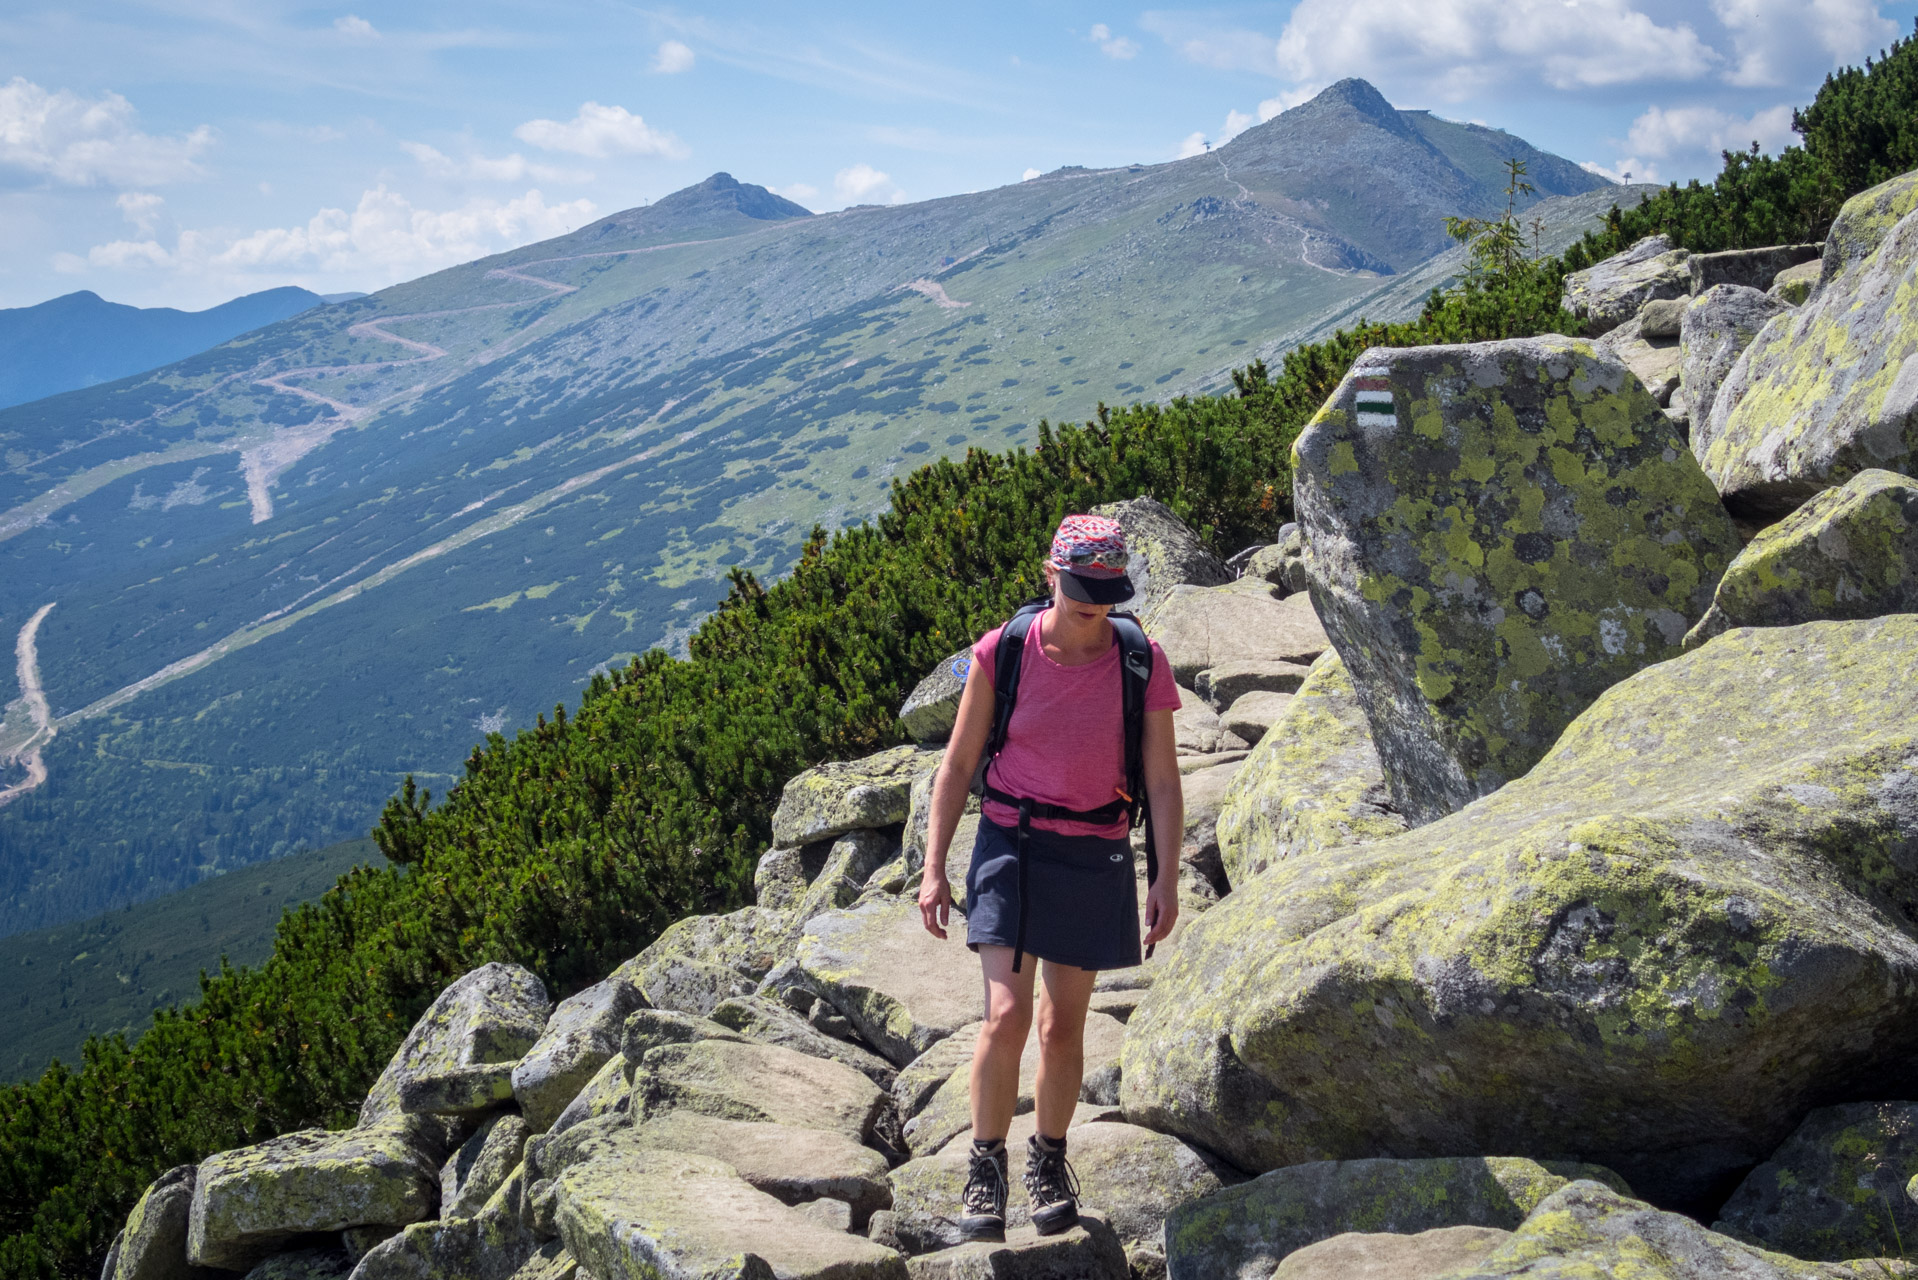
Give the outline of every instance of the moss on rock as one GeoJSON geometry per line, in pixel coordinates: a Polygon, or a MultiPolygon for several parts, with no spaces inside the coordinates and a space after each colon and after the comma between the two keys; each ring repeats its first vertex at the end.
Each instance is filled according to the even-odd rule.
{"type": "Polygon", "coordinates": [[[1911,857],[1918,824],[1918,615],[1734,632],[1613,687],[1579,718],[1531,774],[1450,818],[1387,840],[1280,861],[1195,921],[1128,1025],[1122,1099],[1129,1118],[1207,1146],[1248,1170],[1389,1152],[1409,1156],[1472,1149],[1599,1160],[1663,1202],[1694,1203],[1773,1151],[1808,1105],[1864,1083],[1890,1093],[1918,1084],[1918,872],[1911,857]]]}
{"type": "Polygon", "coordinates": [[[1730,520],[1671,422],[1624,367],[1583,341],[1552,337],[1458,346],[1367,350],[1299,438],[1294,448],[1295,502],[1306,531],[1313,602],[1348,669],[1369,722],[1395,806],[1414,823],[1432,821],[1526,773],[1595,696],[1640,668],[1675,656],[1739,544],[1730,520]]]}
{"type": "Polygon", "coordinates": [[[726,1119],[779,1123],[840,1133],[857,1143],[870,1137],[890,1099],[859,1072],[836,1062],[814,1058],[779,1046],[712,1039],[650,1049],[635,1070],[632,1089],[646,1120],[677,1110],[726,1119]]]}
{"type": "Polygon", "coordinates": [[[1860,473],[1841,487],[1820,493],[1783,520],[1762,531],[1733,562],[1718,586],[1711,609],[1687,637],[1686,648],[1693,648],[1729,629],[1745,626],[1788,626],[1818,620],[1862,619],[1892,613],[1918,611],[1918,480],[1873,468],[1860,473]]]}
{"type": "Polygon", "coordinates": [[[1904,1194],[1908,1181],[1918,1174],[1918,1102],[1864,1102],[1815,1110],[1770,1158],[1751,1172],[1722,1208],[1713,1229],[1795,1257],[1835,1261],[1864,1256],[1897,1256],[1918,1239],[1918,1208],[1904,1194]]]}
{"type": "Polygon", "coordinates": [[[1674,247],[1667,236],[1657,235],[1640,240],[1628,249],[1565,278],[1561,303],[1563,309],[1586,321],[1589,334],[1598,335],[1606,333],[1636,316],[1645,303],[1656,299],[1681,297],[1690,291],[1689,251],[1674,247]]]}
{"type": "Polygon", "coordinates": [[[512,1070],[513,1094],[533,1132],[544,1132],[599,1069],[610,1057],[619,1052],[621,1031],[627,1017],[648,1002],[637,983],[618,973],[565,999],[555,1008],[536,1043],[512,1070]]]}
{"type": "Polygon", "coordinates": [[[874,901],[850,910],[828,912],[809,920],[796,950],[797,965],[807,984],[847,1017],[863,1039],[896,1065],[905,1065],[958,1028],[983,1017],[983,997],[977,969],[969,962],[958,937],[940,941],[925,931],[915,900],[874,901]]]}
{"type": "Polygon", "coordinates": [[[1238,884],[1278,861],[1325,848],[1380,839],[1406,830],[1406,822],[1393,806],[1365,716],[1341,659],[1330,651],[1315,662],[1288,708],[1234,775],[1220,808],[1217,840],[1226,875],[1238,884]]]}
{"type": "Polygon", "coordinates": [[[862,759],[822,764],[799,774],[786,784],[772,819],[772,837],[776,846],[794,847],[837,837],[853,830],[880,828],[904,821],[907,813],[908,790],[914,777],[928,767],[927,756],[937,755],[936,751],[910,745],[893,748],[862,759]]]}

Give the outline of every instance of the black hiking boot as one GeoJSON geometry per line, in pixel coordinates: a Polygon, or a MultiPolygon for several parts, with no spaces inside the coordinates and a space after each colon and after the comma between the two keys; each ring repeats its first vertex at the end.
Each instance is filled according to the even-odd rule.
{"type": "Polygon", "coordinates": [[[1054,1141],[1035,1134],[1029,1141],[1027,1164],[1024,1183],[1030,1199],[1032,1224],[1039,1236],[1057,1235],[1077,1225],[1079,1218],[1077,1201],[1080,1191],[1075,1174],[1066,1158],[1066,1142],[1064,1138],[1054,1141]]]}
{"type": "Polygon", "coordinates": [[[1009,1154],[1002,1138],[989,1143],[971,1142],[968,1180],[962,1197],[962,1213],[954,1221],[963,1239],[969,1241],[1004,1242],[1005,1237],[1005,1215],[1009,1186],[1009,1154]]]}

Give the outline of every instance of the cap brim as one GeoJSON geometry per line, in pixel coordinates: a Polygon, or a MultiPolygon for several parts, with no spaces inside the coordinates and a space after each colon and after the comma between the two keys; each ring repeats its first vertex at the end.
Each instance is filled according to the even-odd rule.
{"type": "Polygon", "coordinates": [[[1122,574],[1110,578],[1082,575],[1069,571],[1063,571],[1058,575],[1061,588],[1067,597],[1084,603],[1102,605],[1115,605],[1131,599],[1135,593],[1129,575],[1122,574]]]}

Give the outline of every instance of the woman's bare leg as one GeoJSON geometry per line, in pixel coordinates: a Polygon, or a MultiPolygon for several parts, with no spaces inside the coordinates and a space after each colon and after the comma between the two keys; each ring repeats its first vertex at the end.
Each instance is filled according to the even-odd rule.
{"type": "Polygon", "coordinates": [[[1084,1065],[1084,1027],[1097,972],[1045,961],[1043,974],[1044,992],[1038,1015],[1041,1056],[1036,1085],[1037,1128],[1040,1134],[1053,1139],[1064,1136],[1071,1122],[1082,1084],[1084,1065]]]}
{"type": "MultiPolygon", "coordinates": [[[[988,1141],[1005,1138],[1017,1105],[1020,1061],[1033,1019],[1034,975],[1041,962],[1027,954],[1018,973],[1012,973],[1012,948],[986,945],[979,947],[985,986],[985,1023],[979,1035],[969,1075],[973,1140],[988,1141]]],[[[1082,1028],[1085,1007],[1081,1005],[1079,1017],[1082,1028]]]]}

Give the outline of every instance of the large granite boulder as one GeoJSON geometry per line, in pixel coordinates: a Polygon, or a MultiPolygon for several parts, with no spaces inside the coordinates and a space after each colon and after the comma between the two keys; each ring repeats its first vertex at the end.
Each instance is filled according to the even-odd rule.
{"type": "Polygon", "coordinates": [[[1906,1185],[1918,1171],[1918,1102],[1860,1102],[1814,1110],[1777,1151],[1750,1173],[1721,1209],[1713,1230],[1795,1257],[1833,1261],[1870,1256],[1897,1256],[1918,1239],[1918,1208],[1905,1194],[1906,1185]]]}
{"type": "Polygon", "coordinates": [[[1803,305],[1823,275],[1823,261],[1815,260],[1782,271],[1775,277],[1767,291],[1773,298],[1793,306],[1803,305]]]}
{"type": "Polygon", "coordinates": [[[1614,1168],[1662,1203],[1701,1205],[1773,1150],[1808,1106],[1835,1096],[1918,1087],[1918,945],[1911,904],[1918,901],[1918,687],[1918,614],[1735,632],[1615,686],[1582,715],[1530,774],[1449,818],[1389,839],[1280,861],[1193,921],[1128,1026],[1121,1095],[1128,1118],[1208,1147],[1246,1170],[1376,1154],[1433,1155],[1474,1148],[1553,1158],[1571,1152],[1614,1168]]]}
{"type": "Polygon", "coordinates": [[[188,1165],[170,1169],[146,1189],[129,1214],[121,1236],[102,1274],[102,1280],[213,1280],[213,1271],[194,1267],[188,1261],[188,1226],[198,1166],[188,1165]]]}
{"type": "Polygon", "coordinates": [[[1217,711],[1222,713],[1245,695],[1254,692],[1295,693],[1303,683],[1310,665],[1296,662],[1263,660],[1234,660],[1198,672],[1193,685],[1194,691],[1217,711]]]}
{"type": "MultiPolygon", "coordinates": [[[[245,1280],[344,1280],[354,1272],[355,1261],[349,1250],[340,1247],[319,1245],[293,1249],[274,1255],[245,1272],[245,1280]]],[[[199,1273],[211,1277],[222,1273],[208,1271],[199,1273]]],[[[377,1280],[377,1277],[362,1276],[362,1280],[377,1280]]]]}
{"type": "Polygon", "coordinates": [[[1401,833],[1408,825],[1393,804],[1364,713],[1346,669],[1336,653],[1329,652],[1316,661],[1285,713],[1236,772],[1219,804],[1216,839],[1224,873],[1234,885],[1279,861],[1339,845],[1363,843],[1401,833]]]}
{"type": "Polygon", "coordinates": [[[1597,337],[1635,317],[1644,304],[1655,299],[1680,297],[1690,291],[1689,252],[1673,247],[1668,237],[1657,235],[1643,239],[1627,249],[1586,269],[1566,275],[1561,302],[1563,309],[1587,322],[1587,332],[1597,337]]]}
{"type": "Polygon", "coordinates": [[[950,1077],[967,1067],[974,1057],[982,1022],[967,1025],[935,1043],[899,1071],[891,1090],[896,1113],[903,1124],[921,1112],[950,1077]]]}
{"type": "Polygon", "coordinates": [[[1692,421],[1691,443],[1695,454],[1701,457],[1708,442],[1710,412],[1722,384],[1741,355],[1770,320],[1792,309],[1786,303],[1758,290],[1734,284],[1716,286],[1694,298],[1684,310],[1679,344],[1682,354],[1681,383],[1683,400],[1692,421]]]}
{"type": "Polygon", "coordinates": [[[772,818],[772,836],[775,846],[795,847],[835,838],[850,831],[880,828],[903,822],[907,814],[908,790],[914,777],[936,762],[937,751],[909,744],[889,749],[865,758],[822,764],[797,775],[786,784],[772,818]]]}
{"type": "Polygon", "coordinates": [[[1177,688],[1181,706],[1172,714],[1176,752],[1181,756],[1213,755],[1225,751],[1246,749],[1249,743],[1225,728],[1222,718],[1205,699],[1181,684],[1177,688]]]}
{"type": "MultiPolygon", "coordinates": [[[[536,976],[518,966],[491,962],[462,976],[442,991],[412,1029],[363,1102],[358,1119],[362,1127],[403,1114],[402,1091],[407,1085],[455,1072],[460,1068],[515,1063],[537,1043],[552,1007],[544,987],[536,976]]],[[[436,1169],[444,1155],[443,1151],[431,1160],[436,1169]]],[[[454,1130],[442,1121],[442,1128],[449,1138],[454,1130]]]]}
{"type": "Polygon", "coordinates": [[[1573,1182],[1544,1200],[1507,1240],[1476,1264],[1449,1274],[1447,1280],[1591,1280],[1601,1277],[1653,1277],[1668,1280],[1879,1280],[1903,1273],[1901,1264],[1873,1259],[1849,1264],[1807,1261],[1758,1249],[1707,1229],[1691,1218],[1657,1209],[1594,1181],[1573,1182]]]}
{"type": "Polygon", "coordinates": [[[873,873],[902,854],[901,842],[894,828],[885,831],[860,830],[847,833],[834,840],[819,871],[793,910],[793,919],[788,934],[789,939],[800,924],[823,912],[851,906],[860,896],[873,873]]]}
{"type": "MultiPolygon", "coordinates": [[[[1069,1159],[1083,1188],[1082,1203],[1103,1213],[1123,1243],[1158,1243],[1167,1218],[1178,1206],[1243,1181],[1243,1177],[1228,1165],[1176,1138],[1116,1120],[1074,1124],[1067,1132],[1069,1159]]],[[[893,1211],[901,1217],[950,1215],[961,1199],[968,1172],[968,1143],[960,1142],[902,1165],[891,1173],[893,1211]]],[[[1008,1146],[1013,1149],[1012,1174],[1017,1179],[1027,1142],[1034,1132],[1035,1118],[1028,1112],[1015,1118],[1007,1137],[1008,1146]]],[[[1029,1225],[1031,1208],[1025,1196],[1015,1194],[1008,1203],[1008,1225],[1015,1229],[1029,1225]]]]}
{"type": "Polygon", "coordinates": [[[1166,1261],[1171,1277],[1271,1278],[1275,1267],[1297,1249],[1350,1232],[1416,1233],[1439,1227],[1473,1226],[1515,1229],[1546,1198],[1578,1178],[1617,1178],[1605,1170],[1577,1164],[1541,1164],[1528,1159],[1497,1157],[1453,1157],[1411,1160],[1374,1159],[1316,1162],[1278,1169],[1250,1181],[1187,1200],[1172,1209],[1165,1226],[1166,1261]]]}
{"type": "Polygon", "coordinates": [[[948,740],[955,724],[958,708],[969,673],[972,658],[971,647],[967,646],[943,659],[916,685],[899,711],[900,726],[920,744],[930,746],[943,744],[948,740]]]}
{"type": "MultiPolygon", "coordinates": [[[[1828,250],[1821,286],[1802,307],[1773,319],[1732,367],[1713,405],[1699,457],[1730,509],[1739,514],[1767,518],[1786,514],[1820,490],[1840,484],[1866,468],[1918,471],[1918,210],[1901,217],[1868,254],[1831,274],[1842,255],[1828,250]]],[[[1876,208],[1882,188],[1856,196],[1846,207],[1876,208]]]]}
{"type": "MultiPolygon", "coordinates": [[[[1243,765],[1243,760],[1231,759],[1219,764],[1185,773],[1182,778],[1184,821],[1179,857],[1181,862],[1192,869],[1219,894],[1228,891],[1229,883],[1221,857],[1217,831],[1217,823],[1226,799],[1243,765]]],[[[1144,844],[1144,824],[1131,833],[1134,849],[1142,855],[1144,844]]],[[[1181,907],[1188,909],[1197,904],[1186,902],[1181,907]]]]}
{"type": "Polygon", "coordinates": [[[713,1009],[710,1020],[737,1033],[746,1040],[777,1045],[815,1057],[833,1060],[860,1072],[883,1090],[891,1090],[898,1072],[891,1063],[857,1044],[829,1035],[779,1002],[755,996],[730,999],[713,1009]]]}
{"type": "Polygon", "coordinates": [[[1466,1273],[1511,1237],[1512,1232],[1491,1227],[1459,1226],[1432,1229],[1412,1234],[1380,1233],[1348,1233],[1308,1246],[1287,1256],[1269,1280],[1436,1280],[1440,1277],[1466,1273]]]}
{"type": "Polygon", "coordinates": [[[513,1068],[511,1079],[512,1092],[532,1132],[544,1132],[606,1061],[619,1051],[621,1030],[628,1015],[648,1004],[642,989],[623,973],[618,973],[561,1001],[553,1011],[537,1042],[513,1068]]]}
{"type": "Polygon", "coordinates": [[[790,913],[751,905],[728,914],[687,917],[668,927],[650,946],[616,970],[613,979],[637,986],[650,1006],[702,1016],[728,998],[752,993],[788,944],[793,923],[790,913]]]}
{"type": "Polygon", "coordinates": [[[1302,530],[1296,522],[1289,522],[1280,529],[1275,543],[1258,549],[1247,562],[1243,576],[1263,580],[1279,588],[1287,595],[1306,590],[1309,582],[1304,565],[1304,542],[1302,530]]]}
{"type": "Polygon", "coordinates": [[[738,1121],[677,1110],[639,1124],[634,1140],[638,1146],[699,1153],[725,1161],[749,1184],[794,1207],[822,1198],[840,1201],[851,1208],[850,1223],[863,1232],[873,1211],[890,1207],[893,1198],[885,1157],[838,1132],[786,1124],[738,1121]]]}
{"type": "Polygon", "coordinates": [[[559,1135],[579,1124],[608,1115],[627,1115],[631,1108],[630,1070],[623,1054],[617,1054],[608,1059],[567,1106],[544,1134],[530,1140],[529,1145],[537,1143],[541,1138],[559,1135]]]}
{"type": "Polygon", "coordinates": [[[442,1220],[475,1216],[506,1181],[514,1168],[519,1165],[531,1131],[522,1116],[500,1113],[488,1118],[448,1161],[441,1171],[438,1215],[442,1220]]]}
{"type": "Polygon", "coordinates": [[[1142,618],[1178,585],[1209,587],[1232,582],[1234,575],[1171,510],[1148,496],[1098,506],[1089,513],[1117,520],[1125,532],[1130,560],[1128,571],[1136,595],[1122,607],[1142,618]]]}
{"type": "Polygon", "coordinates": [[[1646,332],[1647,320],[1663,320],[1665,308],[1682,308],[1680,299],[1663,299],[1647,304],[1640,315],[1611,330],[1594,344],[1598,350],[1622,363],[1644,386],[1661,408],[1668,406],[1679,383],[1682,363],[1682,349],[1676,333],[1668,335],[1646,332]]]}
{"type": "Polygon", "coordinates": [[[963,922],[956,918],[944,942],[925,932],[916,900],[872,901],[851,910],[827,912],[809,921],[796,950],[797,969],[811,988],[848,1018],[861,1037],[897,1066],[903,1066],[958,1029],[983,1017],[983,993],[976,962],[963,948],[963,922]]]}
{"type": "MultiPolygon", "coordinates": [[[[904,1135],[911,1154],[924,1155],[944,1149],[955,1137],[970,1130],[970,1057],[959,1065],[917,1113],[904,1123],[904,1135]]],[[[1110,1104],[1116,1100],[1120,1053],[1125,1037],[1125,1025],[1105,1013],[1088,1012],[1085,1027],[1082,1099],[1110,1104]]],[[[1015,1114],[1024,1114],[1034,1109],[1040,1052],[1039,1038],[1036,1032],[1028,1037],[1021,1059],[1015,1114]]]]}
{"type": "Polygon", "coordinates": [[[636,1118],[649,1120],[676,1110],[720,1118],[791,1125],[840,1133],[855,1143],[867,1141],[889,1103],[889,1096],[856,1071],[835,1062],[814,1058],[780,1046],[711,1039],[659,1047],[648,1051],[633,1072],[636,1118]]]}
{"type": "Polygon", "coordinates": [[[391,1122],[344,1131],[304,1130],[208,1158],[199,1166],[191,1203],[186,1252],[193,1265],[245,1270],[301,1235],[363,1225],[403,1225],[431,1217],[438,1199],[440,1167],[422,1156],[420,1145],[400,1124],[391,1122]]]}
{"type": "Polygon", "coordinates": [[[1295,443],[1295,502],[1306,531],[1313,600],[1364,705],[1395,807],[1415,824],[1434,820],[1526,773],[1592,699],[1633,672],[1676,655],[1738,547],[1736,531],[1674,426],[1629,372],[1584,341],[1552,337],[1456,346],[1367,350],[1295,443]]]}
{"type": "Polygon", "coordinates": [[[1282,598],[1269,582],[1246,577],[1219,587],[1177,586],[1142,620],[1146,632],[1162,646],[1178,684],[1190,689],[1201,671],[1239,661],[1310,662],[1328,647],[1328,640],[1309,599],[1301,594],[1282,598]]]}
{"type": "Polygon", "coordinates": [[[1857,619],[1918,610],[1918,481],[1890,472],[1870,468],[1838,488],[1825,490],[1780,522],[1760,532],[1731,565],[1718,586],[1711,608],[1686,639],[1691,648],[1731,628],[1745,626],[1789,626],[1811,621],[1857,619]]]}
{"type": "Polygon", "coordinates": [[[894,1251],[842,1231],[826,1228],[741,1179],[731,1165],[713,1156],[648,1145],[636,1129],[601,1134],[556,1180],[557,1228],[566,1247],[597,1280],[657,1280],[661,1276],[727,1280],[906,1280],[905,1260],[894,1251]]]}
{"type": "Polygon", "coordinates": [[[1769,288],[1780,273],[1800,265],[1819,261],[1824,245],[1811,243],[1731,250],[1690,255],[1687,262],[1691,280],[1691,293],[1697,297],[1718,286],[1729,285],[1765,290],[1769,288]]]}
{"type": "Polygon", "coordinates": [[[1898,223],[1918,208],[1918,171],[1912,171],[1889,180],[1845,202],[1830,228],[1822,253],[1821,272],[1814,296],[1876,252],[1898,223]]]}
{"type": "Polygon", "coordinates": [[[1221,726],[1225,733],[1232,735],[1249,744],[1256,745],[1288,708],[1292,694],[1267,691],[1255,691],[1243,695],[1220,714],[1221,726]]]}
{"type": "Polygon", "coordinates": [[[1078,1225],[1056,1235],[1039,1237],[1031,1227],[1009,1231],[1004,1242],[972,1242],[911,1258],[906,1265],[910,1280],[1131,1280],[1126,1253],[1102,1215],[1095,1210],[1082,1208],[1078,1225]]]}

